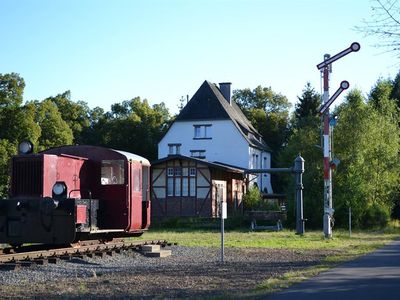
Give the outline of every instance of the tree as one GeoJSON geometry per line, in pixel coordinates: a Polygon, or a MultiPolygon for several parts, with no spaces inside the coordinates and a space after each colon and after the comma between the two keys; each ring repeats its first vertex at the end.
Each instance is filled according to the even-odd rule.
{"type": "Polygon", "coordinates": [[[87,129],[90,125],[90,110],[86,102],[80,101],[75,102],[71,100],[71,94],[69,90],[65,92],[54,97],[50,97],[46,99],[54,103],[57,107],[60,113],[62,118],[68,125],[73,132],[74,142],[78,144],[83,143],[83,136],[82,138],[83,131],[87,129]]]}
{"type": "Polygon", "coordinates": [[[365,21],[363,26],[356,27],[356,29],[370,36],[377,36],[379,39],[379,43],[375,46],[385,48],[389,51],[398,53],[398,56],[400,59],[400,52],[399,54],[400,46],[400,6],[397,0],[375,0],[372,9],[373,12],[371,18],[367,21],[365,21]]]}
{"type": "Polygon", "coordinates": [[[360,91],[354,90],[349,93],[344,103],[339,106],[337,110],[339,121],[335,131],[335,153],[340,158],[341,163],[334,178],[335,187],[334,194],[335,219],[344,224],[347,218],[346,214],[348,207],[352,207],[354,225],[366,225],[370,220],[367,213],[369,208],[374,207],[390,210],[393,205],[393,197],[397,192],[397,188],[399,181],[399,161],[398,157],[400,141],[398,127],[398,114],[396,104],[386,97],[387,91],[384,83],[378,84],[371,93],[373,96],[367,104],[360,91]],[[378,97],[378,90],[385,91],[382,95],[378,97]],[[379,102],[379,107],[375,104],[379,102]]]}
{"type": "Polygon", "coordinates": [[[400,71],[396,76],[394,80],[392,85],[392,89],[391,93],[390,98],[395,100],[397,104],[397,105],[400,109],[400,71]]]}
{"type": "Polygon", "coordinates": [[[41,129],[41,134],[38,141],[38,149],[43,150],[48,148],[53,147],[64,145],[72,144],[73,140],[73,133],[71,129],[66,122],[62,119],[61,114],[58,109],[56,105],[50,100],[45,100],[41,102],[36,101],[32,103],[36,106],[35,120],[41,129]]]}
{"type": "Polygon", "coordinates": [[[170,121],[170,115],[164,103],[154,105],[150,107],[146,99],[142,101],[138,96],[130,100],[120,103],[112,104],[110,112],[105,113],[102,117],[98,118],[97,122],[92,124],[92,133],[91,137],[97,140],[90,140],[95,144],[114,148],[132,152],[150,159],[157,159],[157,144],[166,130],[170,121]]]}
{"type": "Polygon", "coordinates": [[[16,154],[18,143],[24,140],[29,140],[35,143],[40,135],[40,128],[34,121],[35,111],[30,105],[21,106],[23,99],[23,93],[25,85],[23,78],[14,72],[10,74],[0,74],[0,197],[5,197],[7,194],[9,179],[9,161],[12,155],[16,154]]]}
{"type": "Polygon", "coordinates": [[[23,101],[23,92],[25,87],[25,83],[22,77],[21,77],[16,73],[12,73],[8,74],[0,74],[0,108],[9,107],[17,107],[21,105],[23,101]]]}
{"type": "Polygon", "coordinates": [[[275,163],[275,156],[283,147],[287,141],[288,129],[289,109],[291,105],[286,97],[280,94],[273,92],[271,88],[269,88],[259,86],[252,90],[248,89],[238,90],[234,90],[232,98],[236,102],[253,125],[263,137],[265,141],[271,148],[273,152],[272,158],[275,163]]]}
{"type": "MultiPolygon", "coordinates": [[[[291,166],[296,156],[300,154],[305,160],[305,173],[303,174],[304,194],[304,216],[307,220],[307,227],[315,228],[322,226],[323,204],[323,175],[322,152],[320,134],[320,127],[316,124],[312,122],[304,122],[299,126],[294,128],[288,140],[287,146],[281,151],[278,157],[279,165],[283,167],[291,166]]],[[[288,196],[288,222],[295,225],[295,209],[296,205],[294,202],[293,177],[285,175],[282,185],[286,187],[285,191],[288,196]]]]}
{"type": "Polygon", "coordinates": [[[384,103],[391,98],[393,90],[393,82],[389,79],[378,79],[378,80],[372,89],[369,96],[369,102],[377,109],[381,108],[382,105],[386,105],[384,103]]]}
{"type": "MultiPolygon", "coordinates": [[[[304,216],[308,219],[307,226],[315,228],[321,226],[322,222],[323,208],[322,202],[323,196],[323,178],[322,151],[320,133],[320,120],[318,110],[321,100],[320,95],[312,88],[310,83],[307,83],[302,94],[298,99],[300,101],[296,104],[291,123],[291,132],[286,146],[279,155],[278,160],[281,167],[293,164],[295,158],[299,153],[306,160],[306,171],[303,176],[304,188],[304,216]]],[[[291,178],[286,177],[281,184],[286,186],[286,193],[290,195],[290,199],[294,198],[292,186],[291,182],[291,178]]],[[[295,204],[292,200],[288,202],[289,214],[289,222],[294,223],[295,204]]]]}
{"type": "Polygon", "coordinates": [[[312,120],[319,120],[318,115],[318,110],[321,104],[321,97],[314,89],[308,81],[304,89],[302,95],[297,97],[299,102],[295,104],[294,118],[293,125],[297,127],[301,126],[306,123],[312,120]]]}
{"type": "Polygon", "coordinates": [[[6,197],[8,193],[9,179],[9,161],[12,155],[16,154],[16,146],[5,139],[0,139],[0,198],[4,198],[6,197]]]}

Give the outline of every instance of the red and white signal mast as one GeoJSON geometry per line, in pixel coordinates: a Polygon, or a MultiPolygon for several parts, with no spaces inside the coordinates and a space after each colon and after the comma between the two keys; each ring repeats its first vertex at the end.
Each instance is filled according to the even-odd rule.
{"type": "Polygon", "coordinates": [[[324,61],[316,66],[321,72],[323,80],[323,93],[322,97],[323,103],[320,108],[319,112],[322,117],[323,115],[323,151],[324,159],[323,157],[324,169],[324,204],[323,227],[325,238],[332,238],[332,224],[333,212],[334,212],[332,204],[332,170],[335,166],[335,162],[332,159],[332,154],[330,130],[330,120],[329,107],[340,94],[350,86],[348,81],[342,81],[337,91],[329,98],[329,75],[332,71],[331,64],[337,60],[352,52],[356,52],[360,50],[360,43],[354,42],[346,49],[331,57],[328,53],[324,55],[324,61]]]}

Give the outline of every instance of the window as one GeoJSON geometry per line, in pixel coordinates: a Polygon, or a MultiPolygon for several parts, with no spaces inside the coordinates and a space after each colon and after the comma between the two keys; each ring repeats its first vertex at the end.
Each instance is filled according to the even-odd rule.
{"type": "Polygon", "coordinates": [[[196,172],[196,168],[191,168],[189,169],[190,183],[190,196],[196,196],[196,172]]]}
{"type": "Polygon", "coordinates": [[[176,197],[188,197],[186,196],[195,197],[196,195],[196,168],[169,167],[167,170],[167,196],[171,197],[175,196],[176,197]]]}
{"type": "Polygon", "coordinates": [[[207,151],[203,150],[190,150],[191,154],[191,157],[197,158],[204,159],[206,158],[205,153],[207,151]]]}
{"type": "Polygon", "coordinates": [[[104,185],[113,185],[124,184],[125,180],[124,175],[124,160],[103,160],[101,163],[101,184],[104,185]]]}
{"type": "Polygon", "coordinates": [[[174,177],[173,179],[174,173],[174,168],[167,168],[167,196],[173,196],[174,186],[174,177]]]}
{"type": "Polygon", "coordinates": [[[132,182],[133,188],[133,190],[137,192],[141,190],[140,179],[141,181],[141,170],[136,168],[135,167],[132,171],[132,178],[133,184],[132,182]]]}
{"type": "Polygon", "coordinates": [[[149,192],[149,179],[150,167],[146,166],[143,166],[142,169],[142,201],[149,201],[148,197],[149,195],[148,190],[149,192]]]}
{"type": "Polygon", "coordinates": [[[210,139],[212,138],[211,131],[212,126],[211,124],[207,124],[205,125],[193,125],[194,127],[194,139],[210,139]]]}
{"type": "Polygon", "coordinates": [[[173,155],[180,154],[180,150],[181,144],[168,144],[169,150],[169,155],[173,155]]]}

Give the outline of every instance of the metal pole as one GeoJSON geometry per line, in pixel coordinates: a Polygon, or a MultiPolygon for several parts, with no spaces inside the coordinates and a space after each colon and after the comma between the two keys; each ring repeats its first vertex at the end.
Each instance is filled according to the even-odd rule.
{"type": "Polygon", "coordinates": [[[221,218],[221,261],[223,264],[224,260],[224,230],[225,232],[224,227],[224,218],[221,218]]]}
{"type": "Polygon", "coordinates": [[[351,237],[352,233],[352,223],[351,225],[352,221],[352,216],[351,207],[349,207],[349,237],[351,237]]]}
{"type": "Polygon", "coordinates": [[[302,175],[304,172],[304,160],[300,155],[296,157],[293,170],[295,172],[296,190],[295,194],[296,210],[296,234],[303,235],[305,230],[304,226],[303,207],[303,192],[302,175]]]}
{"type": "Polygon", "coordinates": [[[225,244],[224,237],[225,229],[224,218],[224,214],[223,210],[224,208],[223,204],[223,200],[221,200],[218,205],[220,210],[219,209],[221,221],[221,263],[225,262],[224,261],[224,242],[225,244]]]}
{"type": "MultiPolygon", "coordinates": [[[[323,148],[324,156],[323,160],[324,166],[324,207],[323,226],[325,238],[331,238],[332,236],[331,222],[332,206],[332,174],[330,166],[331,156],[331,151],[329,117],[329,107],[325,112],[323,118],[323,148]]],[[[330,65],[326,65],[322,70],[323,74],[323,102],[326,103],[329,101],[329,81],[330,65]]],[[[328,60],[330,57],[329,53],[324,55],[324,60],[328,60]]]]}
{"type": "Polygon", "coordinates": [[[222,211],[223,207],[222,206],[222,200],[221,203],[221,263],[225,262],[224,261],[224,220],[222,211]]]}

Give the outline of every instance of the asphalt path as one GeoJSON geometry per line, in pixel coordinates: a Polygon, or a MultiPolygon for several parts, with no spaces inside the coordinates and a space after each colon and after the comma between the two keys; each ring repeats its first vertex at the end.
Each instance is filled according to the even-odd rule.
{"type": "Polygon", "coordinates": [[[372,253],[359,258],[353,261],[345,263],[339,266],[310,279],[294,285],[289,288],[267,298],[269,300],[286,300],[290,299],[303,300],[312,300],[317,299],[328,300],[332,299],[339,300],[344,300],[348,299],[355,300],[369,300],[376,299],[383,300],[400,299],[400,240],[396,240],[390,244],[372,253]]]}

